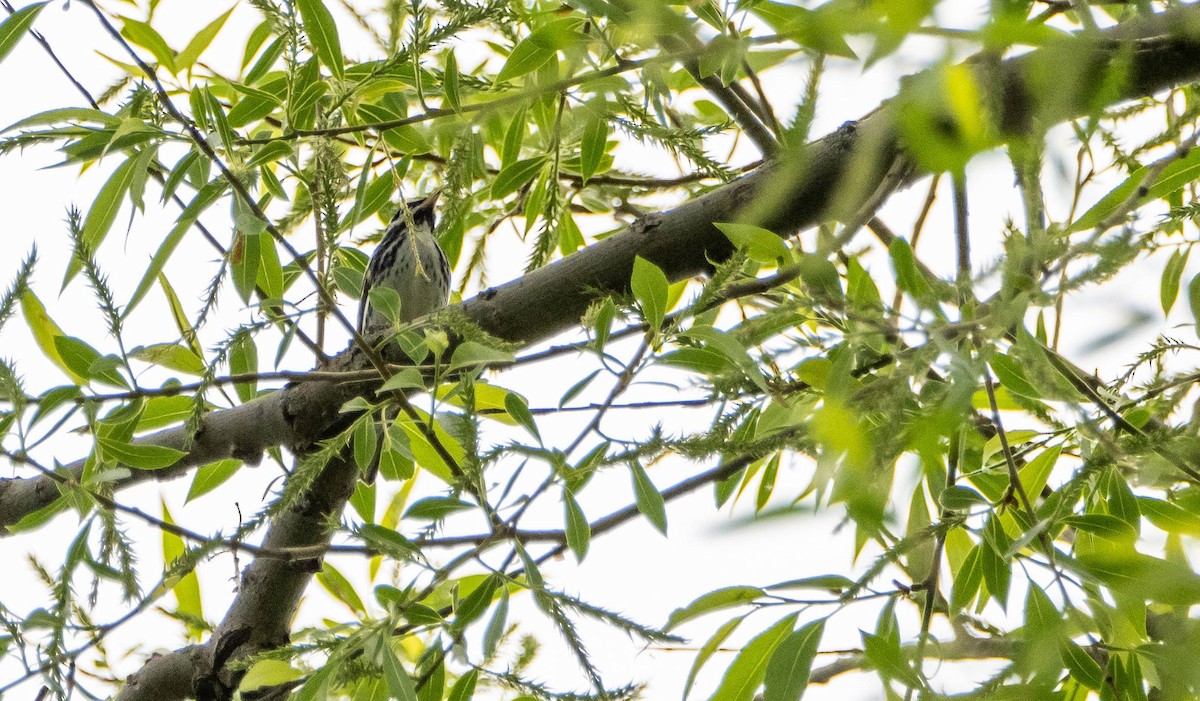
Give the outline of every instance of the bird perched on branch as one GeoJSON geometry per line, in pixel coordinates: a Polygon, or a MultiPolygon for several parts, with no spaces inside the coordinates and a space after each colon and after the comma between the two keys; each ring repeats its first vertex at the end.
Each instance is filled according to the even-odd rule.
{"type": "Polygon", "coordinates": [[[435,205],[440,193],[439,189],[422,199],[402,204],[385,231],[366,268],[358,318],[358,332],[362,334],[373,328],[392,324],[388,316],[371,305],[370,292],[374,288],[387,287],[397,291],[400,301],[399,321],[409,322],[440,309],[446,305],[449,293],[450,273],[448,262],[434,235],[436,222],[435,205]]]}

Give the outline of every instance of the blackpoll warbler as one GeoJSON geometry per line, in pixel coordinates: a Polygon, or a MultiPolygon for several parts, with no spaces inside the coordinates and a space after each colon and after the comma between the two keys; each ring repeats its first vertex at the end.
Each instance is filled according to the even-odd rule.
{"type": "Polygon", "coordinates": [[[358,318],[358,332],[362,334],[374,328],[390,324],[391,320],[370,304],[370,291],[375,288],[389,287],[397,292],[400,300],[399,321],[409,322],[440,309],[446,305],[449,293],[450,273],[448,262],[434,235],[436,221],[435,207],[440,191],[436,191],[423,199],[409,202],[401,206],[387,227],[366,268],[358,318]]]}

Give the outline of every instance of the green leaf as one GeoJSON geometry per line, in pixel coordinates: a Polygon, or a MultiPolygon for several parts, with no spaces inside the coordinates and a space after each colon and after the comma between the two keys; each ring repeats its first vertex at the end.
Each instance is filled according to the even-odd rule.
{"type": "Polygon", "coordinates": [[[768,662],[765,676],[764,701],[795,701],[801,698],[808,684],[811,668],[821,640],[825,621],[821,619],[807,625],[792,633],[778,646],[768,662]]]}
{"type": "Polygon", "coordinates": [[[597,172],[605,153],[608,134],[608,122],[599,116],[593,116],[588,119],[581,138],[580,153],[581,176],[585,184],[590,177],[597,172]]]}
{"type": "Polygon", "coordinates": [[[673,629],[683,623],[713,611],[746,604],[766,595],[765,591],[760,588],[751,586],[730,586],[713,591],[699,597],[686,606],[675,610],[671,613],[666,626],[667,631],[673,629]]]}
{"type": "Polygon", "coordinates": [[[734,223],[714,223],[714,226],[724,234],[737,249],[745,249],[750,258],[761,263],[772,265],[791,259],[791,252],[787,245],[781,237],[764,228],[748,224],[734,223]]]}
{"type": "Polygon", "coordinates": [[[446,52],[443,73],[443,94],[448,105],[456,112],[461,111],[460,79],[454,50],[449,48],[446,52]]]}
{"type": "Polygon", "coordinates": [[[97,443],[103,453],[108,457],[115,459],[125,466],[145,470],[153,470],[165,468],[179,461],[187,453],[164,446],[131,443],[114,438],[98,436],[97,443]]]}
{"type": "Polygon", "coordinates": [[[502,168],[493,182],[491,190],[492,199],[501,199],[523,187],[534,178],[547,162],[547,158],[543,156],[536,157],[517,161],[502,168]]]}
{"type": "Polygon", "coordinates": [[[415,682],[404,668],[401,661],[392,646],[392,637],[385,631],[369,639],[367,646],[367,651],[370,658],[382,671],[388,690],[388,698],[395,699],[399,701],[417,701],[415,682]]]}
{"type": "Polygon", "coordinates": [[[144,404],[144,408],[138,420],[135,432],[148,430],[178,423],[187,419],[191,414],[195,406],[193,398],[189,396],[161,396],[149,398],[144,404]]]}
{"type": "Polygon", "coordinates": [[[665,502],[662,495],[653,484],[645,470],[639,462],[635,460],[630,463],[632,473],[636,504],[639,512],[663,535],[667,535],[667,520],[665,510],[665,502]]]}
{"type": "Polygon", "coordinates": [[[211,43],[235,8],[231,7],[228,11],[218,17],[203,28],[191,39],[187,45],[175,58],[176,71],[185,71],[191,68],[198,58],[211,43]]]}
{"type": "Polygon", "coordinates": [[[45,6],[47,2],[37,2],[24,7],[5,18],[0,24],[0,61],[7,57],[31,27],[35,19],[45,6]]]}
{"type": "Polygon", "coordinates": [[[22,294],[21,301],[22,312],[38,346],[41,350],[44,356],[57,366],[78,386],[87,383],[87,378],[74,371],[65,361],[58,349],[56,339],[65,336],[60,328],[47,314],[45,308],[33,291],[28,289],[22,294]]]}
{"type": "Polygon", "coordinates": [[[409,557],[417,552],[417,547],[408,539],[396,530],[376,524],[365,524],[360,531],[367,545],[373,549],[398,559],[409,557]]]}
{"type": "Polygon", "coordinates": [[[1102,670],[1095,660],[1076,643],[1070,640],[1063,640],[1060,644],[1061,655],[1067,669],[1072,677],[1088,688],[1100,691],[1104,682],[1104,675],[1102,670]]]}
{"type": "Polygon", "coordinates": [[[482,646],[483,654],[485,659],[492,659],[501,641],[507,630],[507,621],[509,609],[509,595],[507,590],[501,589],[497,607],[484,631],[482,646]]]}
{"type": "Polygon", "coordinates": [[[995,373],[1002,386],[1013,394],[1032,399],[1041,399],[1042,395],[1026,377],[1020,365],[1009,356],[1004,354],[996,353],[987,362],[995,373]]]}
{"type": "Polygon", "coordinates": [[[554,58],[558,51],[567,47],[576,41],[587,38],[576,30],[581,20],[577,17],[569,17],[553,21],[534,31],[515,46],[495,79],[495,83],[501,83],[534,71],[554,58]]]}
{"type": "Polygon", "coordinates": [[[141,300],[161,273],[166,263],[175,249],[182,240],[184,235],[196,221],[201,213],[221,197],[228,185],[224,178],[219,177],[204,185],[180,215],[175,224],[160,245],[130,300],[122,312],[122,318],[126,318],[141,300]]]}
{"type": "Polygon", "coordinates": [[[407,367],[400,370],[390,377],[380,388],[379,392],[382,393],[397,390],[420,388],[425,388],[425,380],[418,368],[407,367]]]}
{"type": "Polygon", "coordinates": [[[410,518],[423,520],[438,521],[453,513],[464,510],[474,508],[474,504],[460,499],[449,497],[429,497],[414,502],[404,514],[404,518],[410,518]]]}
{"type": "Polygon", "coordinates": [[[1080,555],[1076,561],[1080,569],[1088,576],[1097,580],[1121,594],[1138,600],[1180,606],[1190,606],[1200,602],[1200,577],[1186,564],[1160,559],[1134,552],[1109,551],[1102,553],[1080,555]]]}
{"type": "Polygon", "coordinates": [[[1050,475],[1062,451],[1061,445],[1045,449],[1019,470],[1019,480],[1026,493],[1030,495],[1037,495],[1041,493],[1046,485],[1050,475]]]}
{"type": "Polygon", "coordinates": [[[288,662],[282,660],[260,659],[252,665],[240,681],[238,689],[241,693],[251,692],[262,688],[277,686],[304,678],[305,674],[299,670],[292,668],[288,662]]]}
{"type": "Polygon", "coordinates": [[[944,508],[959,511],[965,511],[977,506],[986,505],[988,502],[986,498],[974,489],[956,485],[949,487],[942,492],[939,498],[940,505],[944,508]]]}
{"type": "Polygon", "coordinates": [[[242,461],[235,459],[225,459],[203,466],[196,471],[184,502],[189,502],[215,489],[226,481],[241,468],[242,461]]]}
{"type": "Polygon", "coordinates": [[[529,127],[527,120],[527,109],[523,105],[514,116],[506,131],[501,152],[501,170],[513,165],[519,157],[523,139],[529,127]]]}
{"type": "Polygon", "coordinates": [[[316,579],[332,596],[346,605],[357,615],[366,615],[365,606],[351,583],[332,565],[328,562],[324,562],[321,571],[316,574],[316,579]]]}
{"type": "Polygon", "coordinates": [[[885,678],[897,680],[911,688],[922,688],[922,680],[905,657],[899,646],[897,639],[891,636],[875,635],[864,632],[862,634],[866,656],[871,663],[885,678]]]}
{"type": "Polygon", "coordinates": [[[954,578],[950,602],[952,611],[960,611],[965,609],[975,597],[979,590],[983,575],[982,564],[983,550],[987,545],[975,545],[969,553],[954,578]]]}
{"type": "Polygon", "coordinates": [[[792,634],[798,615],[793,613],[778,621],[771,627],[748,642],[731,663],[710,701],[751,701],[755,692],[766,676],[768,664],[779,646],[792,634]]]}
{"type": "Polygon", "coordinates": [[[1193,536],[1200,535],[1200,516],[1169,502],[1148,497],[1138,497],[1137,502],[1141,515],[1157,528],[1168,533],[1193,536]]]}
{"type": "Polygon", "coordinates": [[[484,614],[490,606],[495,594],[501,583],[500,577],[494,574],[487,577],[458,602],[455,608],[455,620],[457,627],[461,630],[484,614]]]}
{"type": "Polygon", "coordinates": [[[576,557],[577,561],[582,561],[586,555],[590,542],[591,533],[589,524],[580,506],[570,491],[564,489],[563,493],[566,539],[568,546],[576,557]]]}
{"type": "Polygon", "coordinates": [[[371,414],[367,414],[356,421],[353,437],[353,452],[355,461],[359,468],[364,471],[368,469],[375,457],[378,444],[378,428],[371,414]]]}
{"type": "MultiPolygon", "coordinates": [[[[82,241],[86,250],[94,255],[112,226],[133,180],[135,176],[136,158],[130,158],[117,167],[98,193],[85,218],[82,228],[82,241]]],[[[73,257],[68,265],[62,285],[64,289],[81,267],[81,263],[78,257],[73,257]]]]}
{"type": "Polygon", "coordinates": [[[1113,541],[1132,543],[1137,537],[1137,531],[1126,521],[1118,517],[1106,514],[1092,513],[1093,514],[1073,515],[1061,519],[1064,525],[1075,528],[1082,532],[1113,541]]]}
{"type": "Polygon", "coordinates": [[[912,248],[907,241],[901,238],[895,238],[888,247],[896,274],[897,286],[902,290],[912,295],[915,300],[923,303],[931,298],[931,288],[917,264],[912,248]]]}
{"type": "Polygon", "coordinates": [[[708,349],[715,350],[732,363],[748,378],[764,391],[768,391],[768,386],[758,365],[739,341],[731,335],[708,326],[697,325],[687,331],[685,336],[703,342],[708,349]]]}
{"type": "Polygon", "coordinates": [[[534,418],[524,398],[514,392],[507,392],[504,398],[505,408],[507,413],[533,435],[540,443],[542,439],[539,432],[534,418]]]}
{"type": "Polygon", "coordinates": [[[318,59],[340,80],[344,75],[343,56],[334,18],[322,0],[296,0],[296,6],[300,13],[303,26],[318,59]]]}
{"type": "MultiPolygon", "coordinates": [[[[203,620],[203,610],[199,583],[196,573],[193,568],[181,576],[177,573],[171,575],[175,582],[170,586],[178,604],[177,611],[194,620],[203,620]]],[[[163,562],[169,569],[186,551],[182,538],[174,533],[163,528],[162,536],[163,562]]],[[[159,499],[164,523],[175,525],[175,522],[165,502],[159,499]]]]}
{"type": "Polygon", "coordinates": [[[130,357],[152,364],[199,377],[205,370],[205,363],[190,349],[175,343],[161,343],[148,346],[139,346],[129,351],[130,357]]]}
{"type": "Polygon", "coordinates": [[[244,303],[249,304],[256,288],[259,266],[261,259],[260,249],[263,237],[258,235],[247,235],[239,231],[235,235],[232,249],[230,253],[232,265],[231,273],[235,289],[244,303]]]}
{"type": "Polygon", "coordinates": [[[63,361],[71,371],[79,376],[91,380],[94,375],[92,369],[93,363],[100,359],[100,353],[85,342],[76,338],[62,335],[53,337],[54,345],[63,361]]]}
{"type": "Polygon", "coordinates": [[[150,51],[160,65],[173,74],[177,73],[175,65],[175,55],[158,31],[146,23],[131,19],[125,19],[121,34],[131,42],[150,51]]]}
{"type": "Polygon", "coordinates": [[[158,281],[166,298],[174,321],[182,339],[187,343],[187,348],[198,359],[203,359],[203,352],[191,323],[186,314],[172,286],[164,274],[159,274],[158,281]]]}
{"type": "Polygon", "coordinates": [[[771,585],[766,589],[770,590],[779,589],[815,589],[837,594],[845,591],[856,586],[854,581],[842,575],[818,575],[810,577],[789,580],[771,585]]]}
{"type": "MultiPolygon", "coordinates": [[[[229,364],[231,373],[237,375],[252,375],[258,372],[258,364],[257,345],[249,332],[242,330],[237,333],[229,349],[229,364]]],[[[244,402],[251,400],[257,395],[257,381],[252,379],[247,381],[236,382],[234,388],[240,399],[244,402]]]]}
{"type": "Polygon", "coordinates": [[[448,370],[452,372],[465,367],[505,365],[513,363],[516,357],[510,352],[486,346],[474,341],[465,341],[454,349],[448,370]]]}
{"type": "Polygon", "coordinates": [[[1181,277],[1190,253],[1190,248],[1184,251],[1175,250],[1172,254],[1164,268],[1160,284],[1160,300],[1164,315],[1168,315],[1173,307],[1178,295],[1181,277]]]}
{"type": "Polygon", "coordinates": [[[684,695],[685,701],[690,691],[696,676],[704,665],[724,642],[745,619],[745,617],[738,617],[729,620],[722,624],[699,649],[685,682],[684,695]]]}
{"type": "Polygon", "coordinates": [[[669,286],[666,276],[657,266],[637,255],[634,262],[631,280],[631,289],[650,328],[656,330],[661,328],[665,317],[669,286]]]}
{"type": "Polygon", "coordinates": [[[1200,331],[1200,274],[1197,274],[1190,282],[1188,291],[1190,307],[1199,333],[1200,331]]]}
{"type": "Polygon", "coordinates": [[[1175,159],[1159,170],[1161,162],[1144,166],[1134,171],[1126,180],[1111,191],[1067,228],[1064,235],[1096,227],[1124,208],[1136,195],[1135,204],[1165,197],[1184,187],[1200,178],[1200,150],[1192,148],[1184,157],[1175,159]],[[1144,192],[1139,191],[1145,178],[1156,172],[1157,176],[1144,192]]]}
{"type": "Polygon", "coordinates": [[[474,697],[474,693],[477,683],[479,672],[477,668],[471,668],[458,679],[452,687],[446,701],[469,701],[474,697]]]}

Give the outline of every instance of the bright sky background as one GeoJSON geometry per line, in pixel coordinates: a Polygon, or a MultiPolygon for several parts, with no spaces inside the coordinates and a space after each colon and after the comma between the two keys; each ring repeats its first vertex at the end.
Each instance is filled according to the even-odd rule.
{"type": "MultiPolygon", "coordinates": [[[[831,572],[859,571],[876,552],[869,547],[854,570],[847,560],[853,531],[839,529],[837,509],[816,516],[747,524],[747,508],[715,513],[710,488],[668,506],[670,541],[640,520],[596,539],[581,567],[571,557],[543,569],[552,585],[648,624],[662,624],[670,611],[715,588],[736,584],[765,584],[831,572]]],[[[81,276],[58,294],[71,247],[63,223],[65,206],[72,202],[84,210],[118,159],[81,174],[76,167],[50,168],[60,157],[46,148],[0,158],[0,201],[6,214],[0,282],[6,286],[34,241],[41,258],[33,284],[54,319],[68,332],[98,345],[106,327],[81,276]]],[[[1122,368],[1104,365],[1125,360],[1157,333],[1170,329],[1157,306],[1157,273],[1143,264],[1071,310],[1064,336],[1068,353],[1087,347],[1095,315],[1119,314],[1151,321],[1134,335],[1074,358],[1110,377],[1122,368]]],[[[848,61],[830,60],[813,134],[818,137],[869,111],[895,92],[896,81],[941,55],[940,40],[913,39],[900,55],[862,73],[848,61]]],[[[157,515],[162,498],[180,523],[201,532],[217,523],[227,531],[260,509],[279,472],[266,463],[258,470],[246,469],[220,489],[185,507],[183,499],[190,478],[124,490],[117,499],[157,515]]],[[[580,626],[606,680],[613,685],[632,680],[649,681],[648,699],[677,699],[695,651],[647,649],[606,628],[583,621],[580,626]]],[[[36,23],[65,63],[95,95],[104,91],[118,71],[95,52],[124,59],[82,4],[48,6],[36,23]]],[[[0,68],[0,94],[18,97],[0,101],[0,125],[48,108],[84,105],[37,44],[27,38],[0,68]]],[[[1002,154],[977,157],[970,172],[972,229],[977,268],[997,254],[1005,217],[1020,219],[1018,194],[1002,154]]],[[[150,253],[178,214],[173,205],[160,209],[148,198],[149,211],[126,233],[124,212],[98,256],[120,301],[128,300],[150,253]]],[[[584,690],[585,682],[554,632],[525,596],[518,596],[510,618],[544,642],[532,675],[561,690],[584,690]]],[[[555,406],[563,391],[596,364],[585,358],[522,368],[493,376],[494,382],[523,392],[533,407],[555,406]]],[[[137,650],[117,668],[122,675],[135,671],[149,652],[179,645],[179,625],[153,612],[108,637],[109,651],[137,650]]],[[[19,614],[49,602],[24,558],[33,541],[20,537],[0,540],[0,558],[9,563],[3,601],[19,614]]],[[[188,311],[195,314],[216,254],[195,235],[175,255],[166,271],[188,311]]],[[[65,381],[58,370],[40,358],[20,317],[0,332],[0,352],[16,361],[33,393],[65,381]]],[[[159,8],[156,25],[175,49],[181,47],[195,30],[227,8],[229,3],[198,4],[167,0],[159,8]]],[[[227,553],[206,564],[200,572],[206,616],[218,621],[229,604],[238,565],[227,553]]],[[[129,323],[131,344],[171,341],[178,338],[159,293],[145,299],[129,323]]],[[[233,73],[245,35],[259,19],[249,6],[241,5],[203,59],[233,73]]],[[[586,514],[593,520],[633,501],[627,473],[605,473],[584,493],[586,514]]],[[[951,271],[951,226],[948,210],[942,205],[929,224],[917,254],[938,271],[951,271]]],[[[827,628],[822,649],[860,647],[859,628],[874,628],[871,606],[858,605],[856,613],[839,615],[827,628]]],[[[68,514],[35,535],[37,559],[54,571],[78,524],[68,514]]],[[[798,100],[806,65],[795,64],[767,76],[768,91],[780,113],[788,114],[798,100]]],[[[891,202],[880,215],[899,233],[907,234],[929,181],[923,181],[891,202]]],[[[519,276],[526,255],[515,237],[511,246],[493,245],[488,271],[494,284],[519,276]]],[[[874,698],[879,692],[874,677],[845,678],[807,693],[813,699],[874,698]]],[[[313,585],[299,618],[300,625],[349,619],[350,613],[313,585]]],[[[130,534],[147,548],[140,554],[145,587],[152,587],[161,555],[158,535],[139,522],[125,518],[130,534]]],[[[618,152],[616,168],[650,174],[674,174],[671,159],[625,146],[618,152]]],[[[251,317],[227,284],[220,316],[201,340],[208,345],[251,317]]],[[[1046,182],[1051,210],[1061,217],[1070,182],[1060,172],[1074,164],[1048,161],[1046,182]]],[[[708,467],[671,459],[650,469],[651,478],[662,488],[708,467]]],[[[91,442],[84,436],[63,437],[39,456],[69,462],[85,455],[91,442]]],[[[980,1],[952,4],[956,16],[938,16],[942,25],[969,27],[977,24],[988,4],[980,1]]],[[[605,421],[605,429],[626,436],[647,432],[649,416],[624,411],[605,421]]],[[[692,698],[706,698],[733,657],[722,652],[701,673],[692,698]]],[[[708,411],[655,414],[670,433],[704,424],[708,411]]],[[[587,414],[546,419],[542,435],[575,435],[587,414]]],[[[365,559],[341,556],[331,560],[368,593],[365,559]]],[[[526,528],[561,528],[561,509],[544,507],[522,522],[526,528]]],[[[787,611],[759,613],[730,640],[738,645],[787,611]]],[[[809,462],[791,458],[781,479],[797,489],[808,481],[809,462]]],[[[717,614],[683,629],[697,647],[726,615],[717,614]]],[[[215,208],[202,218],[219,238],[228,239],[227,213],[215,208]]],[[[661,385],[634,386],[622,401],[664,398],[661,385]]],[[[357,27],[339,18],[344,45],[353,58],[357,27]]],[[[260,365],[267,370],[275,349],[266,338],[260,344],[260,365]]],[[[611,384],[598,381],[582,402],[601,399],[611,384]]],[[[1072,157],[1068,130],[1058,129],[1051,136],[1072,157]]],[[[283,367],[304,371],[311,363],[294,354],[283,367]]],[[[1172,323],[1191,323],[1185,304],[1178,304],[1172,323]]],[[[739,164],[757,157],[743,146],[732,160],[739,164]]],[[[20,671],[0,664],[0,685],[20,671]]],[[[871,271],[886,270],[886,258],[869,258],[871,271]]],[[[372,220],[355,231],[356,240],[375,231],[372,220]]],[[[860,247],[874,243],[864,231],[854,243],[860,247]]],[[[659,372],[651,376],[679,381],[682,375],[659,372]]],[[[347,299],[342,310],[353,318],[355,303],[347,299]]],[[[422,487],[435,492],[440,485],[428,479],[422,487]]],[[[113,606],[107,619],[115,619],[124,610],[113,606]]],[[[938,202],[949,202],[945,182],[938,202]]],[[[1014,590],[1010,601],[1021,602],[1024,594],[1014,590]]]]}

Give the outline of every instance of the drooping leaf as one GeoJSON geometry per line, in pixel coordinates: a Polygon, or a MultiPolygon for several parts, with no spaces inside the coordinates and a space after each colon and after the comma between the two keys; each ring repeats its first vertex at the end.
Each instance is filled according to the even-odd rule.
{"type": "Polygon", "coordinates": [[[763,694],[764,701],[796,701],[801,698],[808,684],[810,672],[822,637],[825,623],[823,619],[806,625],[790,634],[776,649],[768,662],[764,680],[765,686],[763,694]]]}
{"type": "Polygon", "coordinates": [[[730,665],[710,701],[750,701],[766,676],[768,664],[779,646],[792,634],[798,615],[793,613],[786,616],[747,643],[738,654],[730,665]]]}

